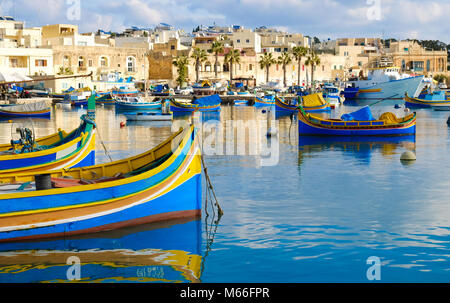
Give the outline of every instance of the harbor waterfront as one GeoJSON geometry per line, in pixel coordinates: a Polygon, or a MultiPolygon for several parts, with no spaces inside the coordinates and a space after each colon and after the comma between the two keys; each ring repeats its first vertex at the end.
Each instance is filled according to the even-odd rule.
{"type": "MultiPolygon", "coordinates": [[[[217,221],[217,210],[202,211],[202,217],[123,229],[80,236],[25,242],[0,243],[0,282],[69,282],[72,274],[68,261],[70,257],[81,262],[79,282],[369,282],[370,257],[380,259],[381,282],[448,282],[450,247],[450,204],[450,129],[447,125],[448,112],[417,109],[416,136],[357,138],[298,136],[297,115],[275,115],[272,109],[247,106],[222,105],[220,112],[204,112],[198,119],[189,115],[173,117],[173,121],[130,121],[121,127],[127,117],[113,106],[96,106],[96,165],[137,155],[158,145],[193,119],[201,136],[202,154],[224,215],[217,221]],[[418,159],[412,162],[399,161],[404,151],[413,151],[418,159]],[[278,136],[266,137],[268,124],[276,127],[278,136]],[[255,128],[241,133],[239,125],[255,128]],[[211,136],[216,130],[221,136],[211,136]]],[[[37,119],[1,120],[0,142],[7,143],[18,124],[31,126],[38,137],[54,134],[59,128],[69,131],[79,126],[81,115],[87,112],[85,108],[59,104],[52,107],[51,120],[37,119]]],[[[409,114],[400,100],[384,100],[370,107],[375,118],[386,112],[392,112],[400,118],[409,114]]],[[[328,112],[315,114],[325,118],[336,118],[375,102],[371,100],[346,103],[328,112]]],[[[203,203],[208,194],[203,193],[203,203]]]]}

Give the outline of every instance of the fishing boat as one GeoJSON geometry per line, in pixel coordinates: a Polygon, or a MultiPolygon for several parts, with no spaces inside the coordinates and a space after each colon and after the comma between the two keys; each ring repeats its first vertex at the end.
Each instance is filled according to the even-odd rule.
{"type": "Polygon", "coordinates": [[[0,243],[0,283],[38,283],[47,282],[66,283],[75,282],[77,277],[73,274],[69,276],[64,268],[68,268],[67,262],[72,256],[76,256],[82,261],[80,265],[81,282],[86,283],[130,282],[135,283],[160,283],[164,282],[179,283],[196,283],[200,282],[203,258],[202,237],[202,225],[199,217],[186,218],[142,225],[138,227],[102,232],[95,235],[29,241],[0,243]]]}
{"type": "Polygon", "coordinates": [[[433,93],[424,95],[424,99],[414,98],[409,97],[407,93],[406,93],[404,98],[405,102],[405,106],[411,108],[443,108],[450,107],[450,100],[447,99],[445,91],[438,91],[433,93]]]}
{"type": "Polygon", "coordinates": [[[98,94],[96,96],[96,100],[95,100],[97,104],[113,104],[115,103],[115,99],[112,94],[113,93],[107,92],[109,93],[101,94],[102,95],[98,94]]]}
{"type": "MultiPolygon", "coordinates": [[[[117,88],[112,89],[112,93],[114,96],[121,97],[129,97],[136,96],[140,93],[139,92],[135,87],[126,86],[123,86],[117,89],[117,88]]],[[[134,84],[132,85],[134,86],[134,84]]]]}
{"type": "Polygon", "coordinates": [[[244,106],[248,105],[248,101],[246,100],[234,100],[233,105],[236,106],[244,106]]]}
{"type": "Polygon", "coordinates": [[[129,113],[125,114],[127,121],[171,121],[173,117],[173,113],[152,112],[139,112],[135,113],[129,113]]]}
{"type": "Polygon", "coordinates": [[[49,93],[50,97],[57,99],[63,99],[68,95],[82,95],[86,98],[88,98],[89,97],[91,93],[91,89],[89,87],[85,87],[77,89],[75,89],[72,87],[71,87],[68,89],[61,92],[63,93],[57,94],[50,94],[49,93]]]}
{"type": "Polygon", "coordinates": [[[209,81],[208,80],[204,80],[200,83],[197,83],[192,86],[194,95],[211,95],[215,94],[216,90],[215,86],[209,81]]]}
{"type": "Polygon", "coordinates": [[[11,241],[21,241],[42,238],[62,237],[99,232],[148,223],[201,215],[201,156],[195,129],[193,125],[187,128],[181,129],[155,148],[133,157],[105,164],[69,169],[62,169],[39,173],[39,178],[33,173],[19,173],[0,176],[0,183],[4,185],[0,189],[0,242],[11,241]],[[45,181],[40,180],[44,177],[45,181]]]}
{"type": "Polygon", "coordinates": [[[325,84],[324,84],[322,92],[323,96],[323,97],[330,105],[334,106],[338,106],[341,104],[342,100],[339,89],[335,86],[333,84],[327,83],[325,84]]]}
{"type": "Polygon", "coordinates": [[[369,106],[367,106],[353,113],[343,115],[340,119],[325,119],[314,116],[304,111],[303,107],[300,107],[298,117],[298,127],[300,136],[309,135],[342,136],[384,136],[407,135],[415,135],[416,113],[413,113],[403,118],[398,118],[392,113],[388,112],[381,115],[378,119],[374,119],[371,114],[369,106]]]}
{"type": "Polygon", "coordinates": [[[401,99],[406,92],[411,96],[418,96],[425,85],[423,75],[419,76],[412,76],[405,74],[400,74],[400,67],[388,67],[370,68],[367,79],[357,79],[346,82],[346,87],[343,92],[345,99],[401,99]]]}
{"type": "Polygon", "coordinates": [[[202,112],[211,111],[221,111],[221,100],[220,96],[216,94],[217,95],[206,96],[201,98],[195,99],[190,103],[183,103],[176,100],[172,98],[170,100],[170,111],[174,112],[191,112],[198,111],[202,112]]]}
{"type": "Polygon", "coordinates": [[[322,93],[316,93],[310,95],[302,96],[301,98],[303,110],[307,111],[308,112],[319,112],[328,111],[330,110],[330,106],[328,102],[324,99],[322,93]]]}
{"type": "Polygon", "coordinates": [[[277,112],[290,113],[296,113],[298,110],[298,106],[296,103],[295,99],[291,99],[293,103],[289,103],[279,97],[276,97],[275,100],[275,107],[277,112]]]}
{"type": "Polygon", "coordinates": [[[41,101],[43,102],[28,103],[17,105],[10,106],[0,107],[0,117],[24,118],[30,117],[45,118],[50,118],[51,112],[51,108],[47,105],[45,101],[41,101]]]}
{"type": "Polygon", "coordinates": [[[123,110],[157,110],[161,109],[161,105],[162,103],[159,99],[155,99],[149,102],[147,102],[141,97],[122,97],[115,100],[116,109],[123,110]]]}
{"type": "MultiPolygon", "coordinates": [[[[69,133],[59,129],[55,134],[37,139],[31,130],[27,128],[18,128],[17,131],[20,135],[20,139],[12,140],[10,144],[6,144],[0,145],[0,176],[19,173],[34,173],[40,171],[46,171],[56,169],[64,169],[81,166],[92,165],[95,163],[95,122],[93,121],[92,114],[81,116],[81,122],[80,126],[69,133]]],[[[90,109],[95,108],[95,104],[91,104],[90,109]]]]}
{"type": "Polygon", "coordinates": [[[254,102],[254,106],[257,107],[267,107],[274,106],[275,104],[275,98],[273,95],[269,95],[267,96],[262,97],[264,98],[256,97],[255,96],[254,102]]]}

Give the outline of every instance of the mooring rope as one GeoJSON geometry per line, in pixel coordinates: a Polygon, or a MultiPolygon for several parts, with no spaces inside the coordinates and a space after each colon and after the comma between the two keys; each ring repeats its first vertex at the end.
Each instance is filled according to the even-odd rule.
{"type": "Polygon", "coordinates": [[[105,152],[105,153],[109,158],[111,162],[113,162],[112,158],[107,149],[102,139],[99,131],[98,130],[98,126],[97,129],[97,133],[100,140],[100,142],[105,152]]]}
{"type": "Polygon", "coordinates": [[[223,214],[223,211],[219,205],[217,197],[214,191],[214,189],[212,183],[208,174],[207,168],[202,154],[201,156],[201,160],[204,171],[207,189],[208,191],[209,189],[214,198],[214,203],[218,210],[219,219],[223,214]]]}

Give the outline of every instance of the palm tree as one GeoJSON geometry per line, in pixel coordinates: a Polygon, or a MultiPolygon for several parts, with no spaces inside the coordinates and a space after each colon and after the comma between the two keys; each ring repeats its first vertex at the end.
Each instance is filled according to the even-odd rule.
{"type": "Polygon", "coordinates": [[[321,62],[321,61],[317,54],[312,50],[311,49],[310,54],[309,54],[305,63],[306,65],[310,65],[311,67],[311,85],[313,89],[314,87],[314,72],[315,66],[319,65],[321,62]]]}
{"type": "Polygon", "coordinates": [[[270,66],[276,63],[276,62],[275,58],[272,57],[272,53],[264,53],[263,57],[260,58],[259,64],[261,69],[266,69],[266,83],[269,82],[269,70],[270,66]]]}
{"type": "Polygon", "coordinates": [[[287,86],[286,79],[286,68],[288,64],[292,62],[292,59],[289,53],[287,52],[283,52],[282,55],[277,58],[277,63],[281,65],[282,65],[283,73],[283,82],[285,88],[287,86]]]}
{"type": "Polygon", "coordinates": [[[196,75],[196,82],[200,81],[199,80],[199,68],[201,65],[201,63],[207,60],[207,56],[206,51],[197,47],[195,47],[191,56],[195,61],[196,75]]]}
{"type": "Polygon", "coordinates": [[[218,55],[219,53],[223,53],[224,49],[222,42],[218,41],[214,41],[209,52],[214,53],[215,57],[215,63],[214,67],[215,77],[216,79],[218,76],[218,64],[219,66],[218,59],[218,55]]]}
{"type": "Polygon", "coordinates": [[[228,64],[229,62],[230,70],[230,85],[233,79],[233,64],[236,63],[240,63],[240,51],[233,48],[225,55],[225,63],[228,64]]]}
{"type": "Polygon", "coordinates": [[[308,54],[308,49],[305,47],[301,46],[297,46],[293,48],[293,54],[298,63],[298,83],[296,84],[300,85],[301,79],[301,65],[302,57],[306,56],[307,52],[308,54]]]}
{"type": "Polygon", "coordinates": [[[173,65],[177,67],[177,70],[178,76],[176,80],[177,84],[181,87],[184,82],[186,82],[186,79],[188,75],[188,70],[189,60],[187,56],[178,56],[174,62],[173,60],[173,65]]]}

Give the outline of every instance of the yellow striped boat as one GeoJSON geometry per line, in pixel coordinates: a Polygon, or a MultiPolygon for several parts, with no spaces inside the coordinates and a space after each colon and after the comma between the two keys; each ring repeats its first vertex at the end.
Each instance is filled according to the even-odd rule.
{"type": "Polygon", "coordinates": [[[201,156],[195,129],[192,125],[189,129],[181,129],[165,141],[151,150],[133,157],[105,164],[38,173],[51,178],[51,188],[38,191],[35,173],[19,173],[0,176],[0,183],[5,185],[0,187],[0,241],[17,241],[91,233],[151,222],[201,215],[201,156]]]}

